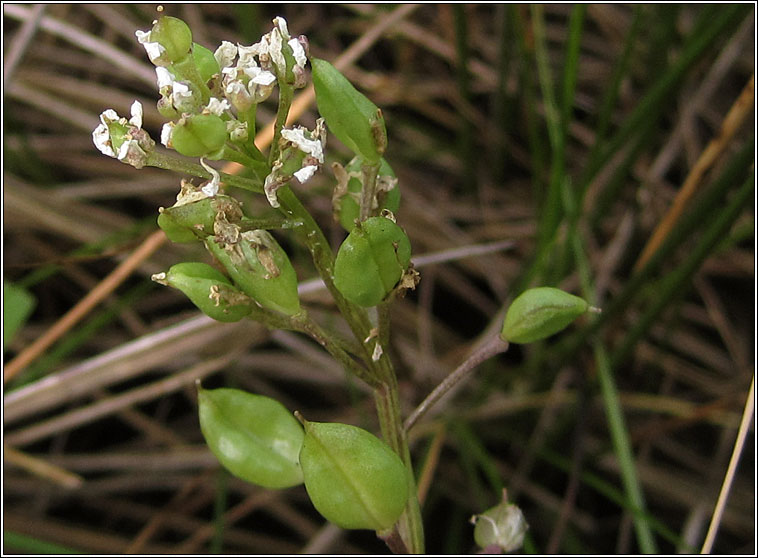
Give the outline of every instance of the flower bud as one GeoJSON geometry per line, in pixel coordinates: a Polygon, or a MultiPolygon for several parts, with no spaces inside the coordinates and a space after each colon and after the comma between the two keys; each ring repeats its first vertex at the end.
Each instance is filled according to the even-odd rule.
{"type": "Polygon", "coordinates": [[[313,70],[312,74],[318,110],[330,129],[341,142],[355,153],[361,155],[371,164],[379,161],[386,147],[387,140],[384,120],[379,109],[366,97],[361,93],[332,65],[327,61],[314,58],[311,62],[313,70]]]}
{"type": "Polygon", "coordinates": [[[409,240],[404,231],[390,219],[385,217],[372,217],[359,224],[352,230],[339,249],[334,266],[334,281],[337,288],[347,300],[364,307],[374,306],[380,303],[395,287],[409,265],[411,249],[409,240]]]}
{"type": "Polygon", "coordinates": [[[189,157],[211,156],[223,148],[227,138],[226,123],[219,117],[212,114],[200,114],[181,119],[172,129],[170,139],[170,144],[177,152],[189,157]]]}
{"type": "Polygon", "coordinates": [[[295,486],[304,482],[299,462],[299,457],[304,437],[303,428],[289,411],[279,402],[271,398],[234,389],[225,388],[206,390],[198,384],[198,398],[200,426],[208,446],[226,469],[239,478],[263,487],[277,489],[295,486]]]}
{"type": "Polygon", "coordinates": [[[315,508],[328,520],[343,528],[354,529],[386,530],[392,527],[402,513],[408,498],[408,484],[406,467],[398,456],[388,445],[372,434],[358,427],[337,423],[321,423],[304,421],[305,437],[300,455],[300,459],[306,490],[315,508]]]}
{"type": "Polygon", "coordinates": [[[516,298],[507,311],[501,333],[501,338],[509,342],[522,344],[537,341],[548,337],[564,329],[578,317],[589,310],[588,303],[583,299],[552,287],[540,287],[527,290],[516,298]]]}
{"type": "Polygon", "coordinates": [[[218,321],[225,322],[236,322],[248,315],[252,309],[252,300],[232,285],[230,281],[219,271],[207,264],[195,262],[184,262],[171,267],[168,272],[153,275],[152,280],[180,290],[205,314],[218,321]]]}
{"type": "Polygon", "coordinates": [[[524,515],[518,506],[508,503],[504,491],[503,502],[483,513],[472,517],[472,523],[475,523],[474,537],[476,544],[487,551],[498,552],[512,552],[519,549],[522,545],[525,534],[528,528],[524,515]]]}
{"type": "MultiPolygon", "coordinates": [[[[364,159],[359,156],[355,156],[344,169],[344,174],[335,169],[336,174],[339,182],[335,190],[333,201],[334,212],[339,222],[344,229],[349,232],[355,227],[355,221],[359,218],[361,193],[363,188],[361,168],[364,164],[364,159]]],[[[393,213],[398,210],[400,202],[400,192],[394,172],[387,162],[382,158],[377,178],[375,204],[372,209],[379,211],[386,209],[393,213]]]]}
{"type": "Polygon", "coordinates": [[[186,23],[182,20],[171,16],[161,16],[154,25],[150,33],[150,41],[159,43],[165,51],[165,58],[173,63],[183,60],[190,53],[192,45],[192,34],[190,29],[186,23]]]}
{"type": "Polygon", "coordinates": [[[300,311],[296,274],[287,255],[271,234],[263,230],[240,232],[239,227],[233,224],[225,224],[224,228],[216,227],[216,236],[206,238],[206,245],[208,249],[226,269],[233,280],[240,288],[263,307],[289,315],[294,315],[300,311]]]}

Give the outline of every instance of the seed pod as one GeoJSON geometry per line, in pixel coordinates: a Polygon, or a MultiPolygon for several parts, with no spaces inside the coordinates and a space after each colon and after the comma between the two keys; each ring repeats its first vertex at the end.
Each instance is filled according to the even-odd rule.
{"type": "Polygon", "coordinates": [[[212,51],[197,43],[193,43],[192,48],[192,58],[202,80],[207,83],[214,75],[220,73],[220,67],[212,51]]]}
{"type": "Polygon", "coordinates": [[[226,123],[219,117],[212,114],[199,114],[182,119],[173,127],[170,138],[171,146],[180,154],[190,157],[202,157],[214,154],[224,147],[227,137],[226,123]]]}
{"type": "Polygon", "coordinates": [[[516,298],[508,309],[504,322],[501,334],[501,338],[509,342],[522,344],[529,343],[546,338],[562,330],[589,309],[588,303],[583,299],[555,288],[547,287],[540,287],[527,290],[516,298]]]}
{"type": "Polygon", "coordinates": [[[305,437],[300,455],[300,460],[307,492],[317,510],[328,520],[343,528],[382,530],[390,528],[400,516],[408,498],[407,470],[401,460],[388,445],[366,430],[346,424],[309,422],[305,421],[305,437]]]}
{"type": "Polygon", "coordinates": [[[508,502],[504,496],[503,501],[499,504],[478,515],[473,516],[471,522],[475,523],[474,538],[477,545],[491,553],[513,552],[521,547],[528,526],[523,513],[519,507],[508,502]]]}
{"type": "Polygon", "coordinates": [[[280,402],[267,397],[229,388],[206,390],[198,384],[199,419],[202,432],[209,447],[224,467],[239,478],[260,486],[277,489],[295,486],[303,482],[302,470],[299,464],[299,457],[304,437],[303,428],[289,411],[280,402]]]}
{"type": "Polygon", "coordinates": [[[180,290],[204,313],[215,320],[223,322],[236,322],[248,315],[252,309],[253,301],[238,289],[219,271],[207,264],[195,262],[186,262],[173,265],[168,272],[154,275],[153,280],[180,290]]]}
{"type": "Polygon", "coordinates": [[[294,315],[300,311],[296,274],[287,255],[271,234],[263,230],[241,232],[238,239],[228,238],[229,242],[222,241],[218,235],[206,238],[206,245],[209,250],[221,263],[238,286],[262,306],[289,315],[294,315]]]}
{"type": "Polygon", "coordinates": [[[337,288],[347,300],[364,307],[374,306],[378,304],[393,290],[410,263],[410,243],[404,231],[391,220],[385,217],[372,217],[356,226],[341,245],[336,258],[334,270],[334,281],[337,288]]]}
{"type": "MultiPolygon", "coordinates": [[[[345,168],[348,179],[346,191],[336,200],[336,210],[340,224],[348,232],[352,231],[355,226],[355,220],[359,218],[361,193],[363,186],[361,178],[361,169],[365,160],[359,156],[355,156],[345,168]]],[[[382,158],[377,178],[377,201],[379,210],[387,209],[394,214],[398,209],[400,202],[400,192],[394,172],[386,160],[382,158]]]]}
{"type": "Polygon", "coordinates": [[[221,214],[231,222],[235,222],[242,218],[242,212],[238,201],[229,196],[217,195],[213,197],[208,197],[192,202],[161,209],[158,219],[158,224],[172,242],[185,243],[198,241],[214,234],[214,224],[218,215],[221,214]]]}
{"type": "Polygon", "coordinates": [[[183,60],[190,52],[192,45],[192,34],[190,29],[186,23],[182,20],[171,16],[162,16],[156,22],[151,31],[150,40],[159,43],[165,50],[165,58],[173,63],[183,60]]]}
{"type": "Polygon", "coordinates": [[[372,163],[378,162],[383,154],[387,141],[385,125],[381,112],[370,100],[361,93],[331,64],[324,60],[313,58],[311,62],[313,70],[312,74],[318,110],[330,129],[341,142],[355,153],[359,154],[372,163]]]}

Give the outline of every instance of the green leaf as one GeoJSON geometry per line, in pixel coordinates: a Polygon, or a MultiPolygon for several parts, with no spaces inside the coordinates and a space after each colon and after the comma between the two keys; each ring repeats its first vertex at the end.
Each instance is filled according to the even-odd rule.
{"type": "Polygon", "coordinates": [[[25,289],[21,287],[8,282],[4,281],[3,285],[4,289],[3,296],[3,329],[4,349],[8,346],[15,334],[24,324],[36,305],[36,300],[34,296],[25,289]]]}

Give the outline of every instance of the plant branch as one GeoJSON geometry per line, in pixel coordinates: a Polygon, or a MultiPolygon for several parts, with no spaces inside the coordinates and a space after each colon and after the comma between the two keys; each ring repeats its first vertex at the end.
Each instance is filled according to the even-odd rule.
{"type": "Polygon", "coordinates": [[[442,397],[452,388],[465,378],[479,365],[490,358],[507,350],[509,345],[507,341],[502,340],[499,335],[494,335],[478,348],[457,368],[452,372],[430,393],[405,421],[404,427],[406,432],[442,397]]]}

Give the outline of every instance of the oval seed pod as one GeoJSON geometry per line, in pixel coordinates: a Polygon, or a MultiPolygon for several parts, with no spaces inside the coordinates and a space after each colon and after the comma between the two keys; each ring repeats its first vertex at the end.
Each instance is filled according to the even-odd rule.
{"type": "Polygon", "coordinates": [[[400,516],[408,498],[407,471],[402,461],[388,445],[372,434],[360,428],[346,424],[309,422],[305,421],[305,437],[300,455],[300,460],[306,489],[316,509],[328,520],[343,528],[381,530],[390,528],[400,516]]]}
{"type": "Polygon", "coordinates": [[[271,398],[234,389],[225,388],[206,390],[198,384],[199,419],[202,432],[210,449],[226,469],[239,478],[260,486],[277,489],[295,486],[304,482],[299,462],[299,457],[304,437],[303,428],[289,411],[279,402],[271,398]]]}
{"type": "Polygon", "coordinates": [[[236,243],[226,243],[218,242],[217,237],[207,237],[206,242],[207,248],[221,263],[238,286],[262,306],[289,315],[294,315],[300,311],[296,274],[287,255],[271,234],[263,230],[241,232],[236,243]]]}
{"type": "Polygon", "coordinates": [[[197,43],[193,43],[192,48],[192,58],[202,80],[207,83],[214,75],[220,73],[220,67],[214,55],[214,53],[207,48],[197,43]]]}
{"type": "Polygon", "coordinates": [[[404,231],[390,219],[383,217],[372,217],[361,223],[352,230],[339,249],[334,265],[334,281],[337,288],[347,300],[364,307],[374,306],[380,303],[395,287],[410,263],[410,243],[404,231]]]}
{"type": "Polygon", "coordinates": [[[165,58],[173,63],[183,60],[190,52],[192,45],[192,34],[190,29],[186,23],[182,20],[171,16],[161,16],[154,25],[151,31],[150,41],[159,43],[165,50],[165,58]]]}
{"type": "Polygon", "coordinates": [[[238,222],[242,217],[242,212],[239,202],[230,196],[222,195],[211,196],[192,202],[161,209],[158,219],[158,224],[172,242],[183,243],[195,242],[214,234],[214,224],[218,215],[222,214],[229,222],[238,222]]]}
{"type": "Polygon", "coordinates": [[[324,60],[311,58],[312,75],[318,110],[332,132],[344,145],[370,162],[375,163],[379,161],[385,149],[387,141],[385,125],[381,112],[366,96],[356,90],[354,86],[331,64],[324,60]]]}
{"type": "MultiPolygon", "coordinates": [[[[363,185],[360,176],[364,158],[357,156],[348,163],[344,170],[348,173],[349,178],[346,191],[338,201],[339,206],[337,210],[338,218],[341,225],[348,233],[355,227],[355,220],[359,218],[361,193],[363,185]]],[[[379,210],[387,209],[394,214],[398,209],[400,202],[400,192],[394,172],[386,160],[382,157],[377,179],[377,199],[379,203],[379,210]],[[389,189],[380,191],[379,185],[388,187],[389,189]]]]}
{"type": "Polygon", "coordinates": [[[212,114],[200,114],[181,119],[172,129],[170,138],[171,146],[180,154],[190,157],[199,157],[211,155],[223,148],[227,138],[226,123],[219,117],[212,114]]]}
{"type": "Polygon", "coordinates": [[[500,337],[509,342],[522,344],[532,342],[546,338],[564,329],[579,316],[589,309],[588,303],[583,299],[552,287],[540,287],[527,290],[516,298],[507,311],[500,337]]]}
{"type": "Polygon", "coordinates": [[[253,301],[236,287],[220,272],[208,264],[196,262],[186,262],[173,265],[168,272],[154,275],[154,280],[182,291],[203,313],[218,321],[225,322],[236,322],[248,315],[252,309],[253,301]]]}

